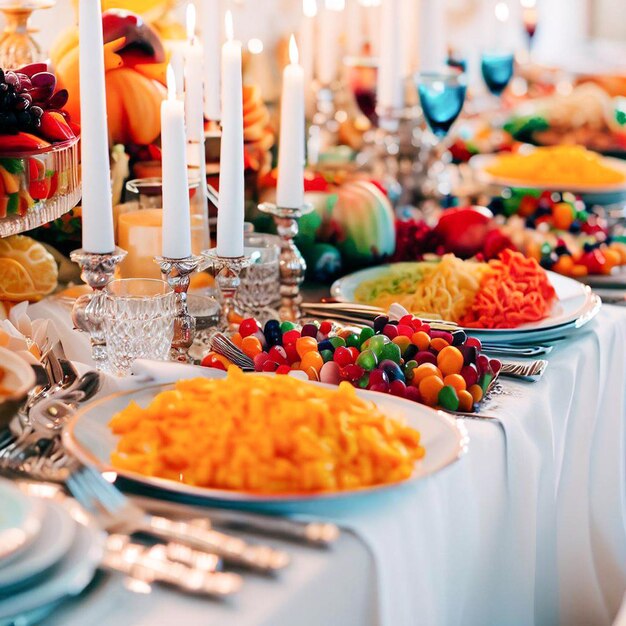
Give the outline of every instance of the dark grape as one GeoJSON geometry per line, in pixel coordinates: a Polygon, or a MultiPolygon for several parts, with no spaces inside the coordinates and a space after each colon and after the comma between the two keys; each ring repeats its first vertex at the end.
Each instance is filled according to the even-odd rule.
{"type": "Polygon", "coordinates": [[[5,73],[5,81],[8,85],[13,86],[15,90],[19,90],[20,86],[20,81],[18,77],[14,72],[9,71],[5,73]]]}

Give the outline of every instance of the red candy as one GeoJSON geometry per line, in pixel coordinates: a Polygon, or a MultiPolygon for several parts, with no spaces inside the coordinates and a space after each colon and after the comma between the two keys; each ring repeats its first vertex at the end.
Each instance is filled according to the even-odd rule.
{"type": "Polygon", "coordinates": [[[407,391],[407,387],[403,381],[399,380],[395,380],[390,383],[389,387],[389,391],[392,395],[403,398],[406,397],[407,391]]]}
{"type": "Polygon", "coordinates": [[[274,371],[279,375],[288,375],[291,370],[290,366],[288,365],[281,365],[274,371]]]}
{"type": "Polygon", "coordinates": [[[292,364],[295,362],[300,360],[300,357],[297,351],[295,343],[291,343],[283,346],[285,351],[288,362],[292,364]]]}
{"type": "Polygon", "coordinates": [[[268,359],[263,363],[262,367],[262,371],[265,372],[273,372],[277,370],[278,368],[278,364],[272,360],[268,359]]]}
{"type": "MultiPolygon", "coordinates": [[[[278,365],[287,365],[288,363],[287,354],[285,349],[281,346],[272,346],[268,353],[269,360],[273,362],[278,365]]],[[[273,370],[263,370],[266,371],[275,371],[273,370]]]]}
{"type": "Polygon", "coordinates": [[[400,324],[397,327],[397,331],[398,335],[400,335],[405,336],[410,338],[414,333],[415,332],[414,328],[410,325],[406,325],[400,324]]]}
{"type": "Polygon", "coordinates": [[[294,329],[288,331],[283,334],[282,340],[283,346],[290,344],[295,344],[297,340],[302,336],[299,330],[294,329]]]}
{"type": "Polygon", "coordinates": [[[342,379],[347,380],[351,382],[355,382],[359,380],[364,374],[364,369],[357,365],[353,364],[350,364],[340,369],[340,375],[342,379]]]}
{"type": "Polygon", "coordinates": [[[340,367],[344,367],[353,363],[354,362],[354,358],[353,354],[350,349],[342,346],[340,346],[334,351],[333,359],[340,367]]]}
{"type": "Polygon", "coordinates": [[[327,335],[331,332],[332,328],[332,324],[330,321],[324,320],[326,321],[322,321],[319,328],[319,332],[323,334],[323,335],[327,335]]]}
{"type": "Polygon", "coordinates": [[[466,383],[466,387],[468,388],[478,382],[478,372],[475,365],[471,364],[466,365],[461,369],[460,374],[464,379],[466,383]]]}
{"type": "Polygon", "coordinates": [[[356,360],[358,357],[360,353],[359,349],[353,346],[349,346],[347,349],[351,352],[353,358],[352,362],[356,362],[356,360]]]}
{"type": "Polygon", "coordinates": [[[465,343],[466,346],[471,346],[475,347],[478,351],[482,350],[482,345],[480,340],[474,337],[468,337],[465,343]]]}
{"type": "Polygon", "coordinates": [[[383,334],[387,336],[388,338],[393,340],[394,338],[398,336],[398,327],[394,325],[390,324],[387,324],[383,329],[383,334]]]}
{"type": "Polygon", "coordinates": [[[239,332],[242,337],[244,337],[255,334],[259,329],[257,322],[254,318],[248,318],[243,320],[240,324],[239,328],[239,332]]]}
{"type": "Polygon", "coordinates": [[[265,362],[269,359],[269,354],[263,352],[256,355],[253,360],[254,364],[255,371],[259,372],[263,371],[263,366],[265,362]]]}

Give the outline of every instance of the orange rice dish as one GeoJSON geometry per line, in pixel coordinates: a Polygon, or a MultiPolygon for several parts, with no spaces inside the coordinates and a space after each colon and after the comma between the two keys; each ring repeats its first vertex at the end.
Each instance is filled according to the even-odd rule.
{"type": "Polygon", "coordinates": [[[361,399],[350,384],[342,383],[337,389],[326,389],[286,376],[276,377],[246,374],[235,368],[230,368],[226,379],[196,379],[179,381],[172,390],[160,392],[145,409],[134,402],[113,417],[109,425],[112,432],[120,437],[110,460],[115,468],[201,487],[269,494],[309,493],[363,488],[406,480],[412,475],[416,462],[424,456],[425,450],[420,444],[420,434],[400,421],[383,415],[374,403],[361,399]]]}

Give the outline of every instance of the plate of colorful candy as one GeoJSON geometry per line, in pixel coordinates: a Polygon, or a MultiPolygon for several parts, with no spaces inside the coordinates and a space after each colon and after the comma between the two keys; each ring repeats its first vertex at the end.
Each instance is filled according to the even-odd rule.
{"type": "Polygon", "coordinates": [[[392,303],[398,303],[415,315],[430,318],[437,318],[456,323],[467,332],[492,337],[500,334],[506,336],[540,332],[573,324],[582,319],[587,321],[591,312],[597,312],[598,301],[589,288],[575,280],[544,270],[535,260],[515,251],[507,249],[488,262],[460,259],[451,254],[445,255],[435,262],[400,263],[369,268],[349,275],[335,282],[331,289],[332,296],[339,301],[375,305],[386,311],[392,303]]]}
{"type": "Polygon", "coordinates": [[[109,396],[82,408],[64,433],[64,442],[79,458],[103,471],[112,470],[150,490],[164,491],[187,498],[221,500],[239,504],[272,505],[368,494],[434,473],[459,459],[469,444],[464,428],[449,416],[398,397],[358,390],[347,384],[336,387],[303,381],[293,377],[246,374],[233,367],[227,373],[206,368],[206,376],[109,396]]]}

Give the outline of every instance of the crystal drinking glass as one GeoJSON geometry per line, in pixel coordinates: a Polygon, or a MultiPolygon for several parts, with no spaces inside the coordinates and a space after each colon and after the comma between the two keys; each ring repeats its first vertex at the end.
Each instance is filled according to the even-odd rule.
{"type": "Polygon", "coordinates": [[[481,72],[485,83],[490,93],[498,97],[504,92],[514,74],[514,52],[503,50],[484,51],[481,56],[481,72]]]}
{"type": "Polygon", "coordinates": [[[128,374],[134,361],[139,358],[168,361],[174,328],[174,319],[177,312],[176,298],[175,294],[165,281],[153,279],[133,279],[119,279],[111,281],[104,290],[105,328],[105,336],[110,370],[115,374],[121,376],[128,374]]]}

